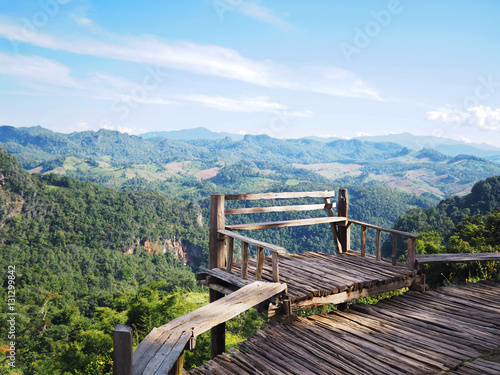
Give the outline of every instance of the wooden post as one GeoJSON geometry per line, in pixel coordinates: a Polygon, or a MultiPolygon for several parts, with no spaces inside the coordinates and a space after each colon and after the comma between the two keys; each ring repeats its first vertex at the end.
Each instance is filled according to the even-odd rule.
{"type": "Polygon", "coordinates": [[[364,257],[365,257],[366,247],[366,230],[367,230],[366,226],[361,226],[361,256],[364,257]]]}
{"type": "Polygon", "coordinates": [[[256,279],[258,280],[262,279],[263,270],[264,260],[264,248],[262,247],[257,247],[257,260],[256,279]]]}
{"type": "MultiPolygon", "coordinates": [[[[347,189],[339,189],[338,208],[338,216],[348,218],[348,194],[347,189]]],[[[350,248],[350,228],[347,226],[339,226],[339,238],[341,246],[341,252],[346,253],[350,248]]]]}
{"type": "Polygon", "coordinates": [[[393,238],[393,242],[392,257],[392,265],[396,265],[397,259],[397,234],[395,233],[392,234],[393,238]]]}
{"type": "MultiPolygon", "coordinates": [[[[339,240],[339,235],[337,231],[337,227],[335,223],[330,223],[330,225],[332,233],[336,251],[337,254],[341,253],[341,246],[339,240]]],[[[330,199],[331,198],[323,198],[325,206],[325,208],[328,217],[333,217],[335,216],[330,199]]]]}
{"type": "Polygon", "coordinates": [[[272,257],[273,281],[275,282],[279,282],[279,257],[278,259],[279,254],[278,253],[273,251],[272,253],[272,257]]]}
{"type": "MultiPolygon", "coordinates": [[[[218,355],[222,354],[225,350],[225,328],[226,324],[225,322],[211,328],[211,359],[213,359],[218,355]]],[[[219,299],[224,297],[225,295],[212,289],[209,290],[210,296],[210,302],[213,302],[219,299]]]]}
{"type": "Polygon", "coordinates": [[[376,233],[376,260],[379,261],[381,260],[381,230],[377,230],[376,233]]]}
{"type": "Polygon", "coordinates": [[[408,237],[408,251],[407,264],[408,268],[413,269],[411,270],[415,269],[416,253],[416,242],[415,238],[412,238],[408,237]]]}
{"type": "MultiPolygon", "coordinates": [[[[224,208],[225,196],[220,194],[210,195],[209,229],[209,268],[225,268],[226,252],[225,240],[219,240],[218,235],[218,230],[225,230],[225,221],[224,208]]],[[[225,349],[225,323],[221,323],[211,329],[211,358],[214,359],[218,355],[223,353],[225,349]]],[[[224,294],[223,294],[210,288],[209,293],[210,303],[224,297],[224,294]]]]}
{"type": "Polygon", "coordinates": [[[132,358],[133,352],[133,333],[131,327],[124,325],[118,324],[113,331],[113,375],[133,375],[133,362],[132,358]]]}
{"type": "Polygon", "coordinates": [[[249,256],[248,243],[244,242],[242,242],[242,253],[241,272],[241,277],[246,280],[248,280],[248,268],[249,256]]]}
{"type": "Polygon", "coordinates": [[[183,366],[184,358],[184,350],[172,368],[169,372],[168,375],[182,375],[183,366]]]}
{"type": "Polygon", "coordinates": [[[225,196],[220,194],[210,195],[209,231],[209,269],[218,268],[225,268],[226,250],[225,241],[220,239],[218,235],[218,230],[225,230],[225,221],[224,208],[225,196]]]}
{"type": "Polygon", "coordinates": [[[226,268],[227,272],[231,272],[233,264],[234,243],[234,238],[230,237],[229,237],[228,241],[229,241],[227,252],[226,268]]]}
{"type": "Polygon", "coordinates": [[[284,324],[290,325],[293,324],[294,320],[294,317],[292,309],[291,302],[290,298],[286,297],[285,298],[283,301],[283,307],[285,318],[284,324]]]}

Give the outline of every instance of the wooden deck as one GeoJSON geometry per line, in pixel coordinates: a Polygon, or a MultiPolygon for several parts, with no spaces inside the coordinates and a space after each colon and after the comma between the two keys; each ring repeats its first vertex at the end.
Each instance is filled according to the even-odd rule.
{"type": "MultiPolygon", "coordinates": [[[[351,252],[340,254],[329,254],[309,252],[301,254],[278,254],[279,262],[280,282],[287,284],[288,290],[287,294],[291,301],[293,310],[298,310],[315,305],[329,303],[341,303],[354,298],[376,294],[409,286],[420,282],[420,276],[416,270],[412,270],[401,264],[393,265],[388,261],[383,260],[377,261],[375,257],[368,255],[361,257],[359,252],[351,252]]],[[[241,262],[235,261],[230,273],[219,269],[202,269],[201,277],[211,276],[219,280],[224,284],[238,288],[256,279],[257,263],[255,259],[250,259],[248,268],[249,280],[241,279],[241,262]]],[[[262,273],[263,279],[272,281],[272,258],[266,258],[262,273]]]]}
{"type": "Polygon", "coordinates": [[[243,374],[294,374],[298,375],[313,374],[438,374],[451,370],[451,374],[500,374],[500,363],[478,358],[500,347],[500,283],[487,281],[455,287],[447,287],[427,293],[408,292],[402,296],[384,300],[375,305],[353,305],[350,310],[298,319],[293,325],[272,324],[240,345],[239,351],[233,350],[228,354],[222,354],[200,367],[189,372],[193,375],[212,374],[216,375],[243,374]]]}

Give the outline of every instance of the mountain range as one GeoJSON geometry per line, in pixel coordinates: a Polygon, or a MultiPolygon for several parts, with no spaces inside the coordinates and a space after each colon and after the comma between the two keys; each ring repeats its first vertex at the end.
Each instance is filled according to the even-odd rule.
{"type": "MultiPolygon", "coordinates": [[[[462,141],[458,141],[447,138],[435,136],[418,136],[405,132],[405,133],[374,136],[362,136],[351,138],[357,140],[371,142],[388,142],[395,143],[415,151],[419,151],[423,148],[430,148],[449,156],[456,156],[460,154],[466,154],[484,158],[495,161],[500,161],[500,148],[484,143],[473,143],[462,141]]],[[[150,132],[139,135],[145,139],[150,139],[156,137],[180,140],[198,140],[202,139],[219,140],[228,137],[234,141],[241,141],[244,137],[243,135],[224,132],[214,132],[203,127],[171,131],[150,132]]],[[[337,137],[327,137],[309,136],[302,139],[311,140],[324,143],[328,143],[342,139],[337,137]]]]}
{"type": "MultiPolygon", "coordinates": [[[[394,142],[376,142],[360,139],[336,139],[329,142],[319,142],[312,139],[278,139],[263,135],[245,135],[240,141],[221,134],[219,139],[197,139],[207,133],[206,129],[176,133],[176,137],[190,137],[194,139],[170,139],[163,136],[135,136],[109,130],[77,132],[69,134],[56,133],[42,127],[18,128],[7,126],[0,126],[0,141],[5,149],[16,157],[26,170],[42,173],[51,172],[100,183],[115,188],[138,188],[161,191],[173,196],[195,199],[217,191],[231,192],[252,191],[298,185],[308,182],[359,186],[381,185],[419,195],[424,195],[437,200],[451,194],[466,195],[476,181],[495,175],[500,175],[500,164],[472,155],[460,154],[453,157],[430,148],[415,150],[394,142]]],[[[408,135],[402,138],[411,140],[413,136],[408,135]]],[[[495,152],[484,148],[483,152],[495,152]]]]}

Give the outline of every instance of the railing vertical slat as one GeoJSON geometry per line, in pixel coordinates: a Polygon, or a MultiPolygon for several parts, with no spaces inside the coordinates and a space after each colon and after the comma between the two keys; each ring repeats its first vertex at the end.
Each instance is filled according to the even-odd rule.
{"type": "MultiPolygon", "coordinates": [[[[347,189],[339,189],[338,206],[338,216],[348,218],[348,210],[349,206],[347,189]]],[[[339,226],[339,239],[341,246],[341,252],[346,253],[350,248],[350,230],[349,226],[339,226]]]]}
{"type": "Polygon", "coordinates": [[[257,262],[256,279],[258,280],[262,279],[263,268],[264,262],[264,248],[262,247],[257,247],[257,262]]]}
{"type": "Polygon", "coordinates": [[[366,247],[366,230],[367,230],[366,226],[361,226],[361,256],[364,257],[365,257],[366,247]]]}
{"type": "Polygon", "coordinates": [[[392,235],[393,242],[392,255],[392,265],[396,265],[397,257],[397,235],[398,234],[394,233],[392,235]]]}
{"type": "Polygon", "coordinates": [[[275,282],[279,282],[279,261],[278,256],[280,255],[276,252],[272,252],[272,259],[273,277],[273,281],[275,282]]]}
{"type": "Polygon", "coordinates": [[[376,260],[379,261],[381,260],[381,230],[377,230],[376,233],[376,260]]]}
{"type": "Polygon", "coordinates": [[[233,263],[234,243],[234,238],[230,237],[228,239],[228,246],[226,256],[227,257],[226,262],[226,271],[230,273],[232,269],[233,263]]]}
{"type": "Polygon", "coordinates": [[[248,268],[249,256],[248,243],[242,241],[242,254],[241,273],[241,277],[246,280],[248,280],[248,268]]]}

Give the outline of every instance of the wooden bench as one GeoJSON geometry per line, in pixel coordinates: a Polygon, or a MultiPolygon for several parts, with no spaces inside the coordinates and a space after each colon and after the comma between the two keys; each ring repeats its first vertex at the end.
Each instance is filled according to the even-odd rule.
{"type": "Polygon", "coordinates": [[[333,210],[336,204],[331,202],[331,198],[335,196],[335,191],[317,191],[313,192],[296,192],[274,193],[212,195],[210,209],[210,254],[225,254],[223,265],[220,258],[214,259],[210,264],[210,268],[225,268],[230,273],[233,265],[234,249],[234,240],[240,240],[242,244],[242,260],[241,275],[242,279],[248,279],[248,244],[257,247],[257,279],[261,279],[264,262],[264,249],[271,251],[273,268],[273,282],[279,282],[279,276],[278,255],[286,253],[286,249],[266,242],[258,241],[246,236],[233,232],[236,231],[253,230],[301,226],[319,224],[330,224],[336,249],[338,253],[342,252],[342,245],[339,239],[340,235],[336,225],[347,226],[347,218],[337,216],[333,210]],[[326,210],[326,216],[302,219],[249,223],[226,225],[225,220],[226,215],[240,215],[245,214],[311,211],[326,210]],[[234,201],[282,199],[295,199],[298,198],[321,198],[324,203],[316,204],[286,205],[280,206],[237,208],[225,208],[225,201],[234,201]],[[226,238],[228,240],[227,247],[225,242],[226,238]]]}

